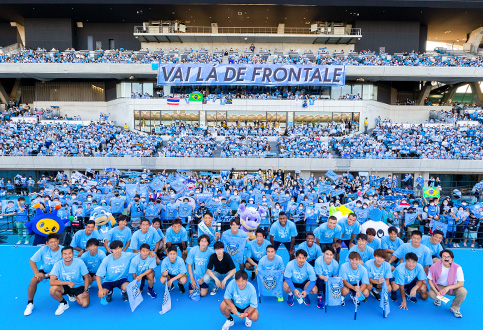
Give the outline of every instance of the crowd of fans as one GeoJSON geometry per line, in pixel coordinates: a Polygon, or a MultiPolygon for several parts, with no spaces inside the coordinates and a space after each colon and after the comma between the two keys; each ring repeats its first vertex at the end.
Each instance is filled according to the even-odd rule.
{"type": "Polygon", "coordinates": [[[119,156],[130,157],[148,157],[153,156],[156,150],[161,143],[161,138],[157,136],[144,136],[136,132],[128,131],[109,122],[92,122],[87,126],[62,123],[47,124],[43,123],[13,122],[5,122],[0,125],[0,154],[4,156],[56,156],[111,157],[119,156]]]}
{"type": "Polygon", "coordinates": [[[483,59],[479,56],[454,56],[450,54],[436,53],[431,55],[412,52],[390,55],[383,53],[377,54],[366,50],[356,53],[335,52],[331,54],[325,52],[315,55],[311,53],[302,55],[294,54],[272,56],[270,50],[263,54],[241,53],[232,50],[214,51],[213,55],[205,51],[196,51],[192,50],[183,52],[175,50],[168,53],[160,52],[150,52],[146,50],[135,52],[122,50],[89,52],[70,49],[64,51],[40,49],[35,50],[29,49],[23,49],[16,53],[0,53],[0,63],[129,63],[136,64],[159,63],[209,63],[218,64],[223,62],[223,55],[228,56],[228,63],[260,64],[269,63],[281,64],[332,65],[367,66],[414,66],[437,67],[483,67],[483,59]]]}

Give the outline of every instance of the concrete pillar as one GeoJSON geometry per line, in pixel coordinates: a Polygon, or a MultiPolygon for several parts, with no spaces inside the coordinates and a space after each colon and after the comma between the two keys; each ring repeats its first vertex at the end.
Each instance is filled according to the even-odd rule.
{"type": "Polygon", "coordinates": [[[424,85],[421,90],[417,101],[417,105],[424,105],[424,100],[429,97],[431,90],[432,90],[432,86],[430,81],[427,81],[424,85]]]}
{"type": "Polygon", "coordinates": [[[15,81],[14,85],[10,94],[10,98],[16,100],[20,101],[21,91],[21,87],[20,89],[21,83],[21,79],[19,78],[18,77],[15,81]]]}
{"type": "Polygon", "coordinates": [[[481,43],[483,36],[483,26],[472,31],[467,41],[463,46],[463,50],[466,51],[476,54],[478,51],[479,46],[481,43]]]}
{"type": "Polygon", "coordinates": [[[0,83],[0,101],[3,103],[7,104],[10,100],[10,98],[7,93],[2,83],[0,83]]]}
{"type": "Polygon", "coordinates": [[[475,103],[480,106],[483,106],[483,94],[481,90],[479,82],[473,82],[469,84],[472,91],[474,102],[475,103]]]}
{"type": "Polygon", "coordinates": [[[443,101],[446,105],[450,100],[452,100],[454,96],[459,85],[451,85],[451,86],[447,93],[444,93],[443,100],[443,101]]]}

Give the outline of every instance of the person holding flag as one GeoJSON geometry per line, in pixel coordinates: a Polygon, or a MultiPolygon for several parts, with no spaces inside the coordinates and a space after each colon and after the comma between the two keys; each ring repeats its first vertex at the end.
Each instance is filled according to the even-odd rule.
{"type": "Polygon", "coordinates": [[[140,245],[140,253],[135,255],[132,260],[129,267],[129,272],[138,283],[141,282],[141,284],[139,288],[142,294],[144,285],[146,278],[148,282],[148,295],[153,299],[157,297],[157,295],[153,288],[155,277],[154,268],[156,268],[156,258],[154,252],[150,251],[150,247],[147,243],[140,245]]]}
{"type": "Polygon", "coordinates": [[[207,268],[208,262],[210,257],[214,252],[213,248],[209,247],[210,243],[210,237],[204,234],[198,237],[198,246],[191,248],[188,254],[187,260],[187,264],[188,272],[190,278],[189,291],[190,295],[194,291],[199,289],[201,298],[202,297],[206,296],[208,292],[210,279],[207,273],[207,268]]]}
{"type": "Polygon", "coordinates": [[[266,255],[266,248],[270,245],[269,241],[265,239],[265,232],[260,228],[256,228],[255,235],[256,239],[249,242],[248,247],[246,254],[247,259],[245,265],[246,269],[252,271],[251,280],[253,281],[256,275],[255,270],[257,267],[259,261],[262,257],[266,255]]]}
{"type": "Polygon", "coordinates": [[[402,301],[399,307],[402,309],[407,310],[407,304],[406,295],[412,303],[417,303],[416,293],[420,293],[421,299],[426,300],[428,296],[426,281],[427,277],[422,265],[418,261],[418,256],[412,252],[408,252],[405,257],[405,262],[401,263],[394,271],[394,281],[391,283],[392,287],[391,300],[396,301],[397,297],[397,290],[400,290],[402,301]]]}
{"type": "Polygon", "coordinates": [[[221,240],[226,248],[227,252],[232,256],[234,262],[239,262],[239,269],[244,269],[244,259],[242,253],[240,259],[239,253],[234,252],[241,249],[244,251],[246,242],[248,240],[247,233],[244,231],[239,230],[240,226],[240,220],[238,216],[230,220],[230,228],[232,229],[227,230],[222,233],[221,240]],[[243,239],[245,242],[245,244],[241,244],[243,239]],[[233,251],[231,249],[232,246],[235,247],[233,251]],[[237,238],[241,238],[242,240],[240,240],[237,238]]]}
{"type": "Polygon", "coordinates": [[[335,259],[336,252],[332,246],[326,246],[323,251],[323,255],[317,258],[315,262],[315,272],[317,276],[316,285],[318,289],[317,298],[317,307],[321,309],[324,308],[325,303],[324,294],[326,290],[326,286],[329,279],[331,277],[337,276],[339,272],[339,263],[335,259]]]}
{"type": "Polygon", "coordinates": [[[183,259],[177,255],[177,247],[174,245],[170,246],[167,253],[168,257],[163,260],[161,264],[161,273],[162,273],[160,281],[163,285],[167,280],[169,291],[172,291],[174,287],[174,281],[178,280],[178,286],[181,293],[185,293],[185,289],[184,285],[187,281],[187,271],[185,263],[183,259]]]}
{"type": "Polygon", "coordinates": [[[251,327],[253,321],[257,321],[259,317],[257,296],[255,288],[252,284],[248,282],[248,275],[244,270],[240,270],[235,273],[235,279],[229,282],[224,295],[224,299],[220,305],[220,311],[227,318],[221,330],[227,330],[235,324],[232,315],[236,315],[241,319],[245,319],[245,327],[251,327]]]}
{"type": "MultiPolygon", "coordinates": [[[[268,245],[266,248],[266,255],[259,260],[258,265],[255,269],[255,274],[257,275],[266,271],[280,271],[284,272],[285,268],[283,260],[280,256],[276,254],[276,251],[273,245],[268,245]]],[[[277,297],[279,302],[283,302],[284,300],[281,294],[277,297]]]]}
{"type": "Polygon", "coordinates": [[[364,265],[367,270],[370,284],[368,288],[372,296],[378,301],[380,301],[381,297],[380,293],[382,289],[383,282],[385,282],[390,291],[391,290],[390,281],[393,277],[390,264],[385,261],[386,252],[382,249],[376,249],[374,252],[374,259],[367,261],[364,265]]]}
{"type": "Polygon", "coordinates": [[[314,269],[307,261],[307,252],[300,249],[296,251],[296,259],[289,261],[285,270],[283,288],[284,292],[288,293],[288,297],[287,302],[289,306],[294,306],[294,295],[297,297],[299,304],[310,305],[310,300],[308,294],[317,294],[318,290],[316,284],[316,277],[314,269]]]}
{"type": "MultiPolygon", "coordinates": [[[[360,264],[361,258],[360,254],[354,251],[349,253],[348,257],[349,261],[341,265],[339,271],[339,277],[341,277],[344,285],[342,289],[342,296],[345,296],[350,293],[352,300],[355,296],[358,300],[356,301],[362,300],[366,301],[369,294],[369,290],[368,289],[370,284],[368,275],[367,270],[364,266],[360,264]]],[[[343,305],[345,304],[343,299],[343,305]]]]}

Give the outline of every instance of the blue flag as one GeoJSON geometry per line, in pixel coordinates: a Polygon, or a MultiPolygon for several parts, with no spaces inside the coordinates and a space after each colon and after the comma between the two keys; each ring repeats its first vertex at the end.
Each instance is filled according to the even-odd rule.
{"type": "Polygon", "coordinates": [[[138,185],[136,184],[127,184],[125,185],[126,193],[127,197],[130,199],[134,198],[134,196],[137,192],[138,185]]]}
{"type": "Polygon", "coordinates": [[[150,184],[151,189],[156,190],[161,190],[164,183],[160,178],[154,178],[152,182],[150,184]]]}
{"type": "Polygon", "coordinates": [[[178,193],[180,191],[185,187],[185,184],[180,180],[175,180],[170,183],[170,187],[178,193]]]}
{"type": "Polygon", "coordinates": [[[340,176],[336,174],[336,173],[331,170],[330,170],[326,172],[325,175],[327,177],[331,180],[334,181],[338,179],[339,177],[340,176]]]}
{"type": "Polygon", "coordinates": [[[413,224],[417,218],[418,213],[406,213],[405,216],[405,226],[409,226],[413,224]]]}
{"type": "Polygon", "coordinates": [[[477,203],[469,207],[469,210],[477,217],[475,218],[479,218],[483,217],[483,203],[477,203]]]}
{"type": "Polygon", "coordinates": [[[433,220],[432,225],[432,229],[433,231],[437,230],[441,230],[444,234],[444,237],[446,237],[447,232],[448,228],[448,224],[442,223],[443,222],[433,220]]]}
{"type": "Polygon", "coordinates": [[[243,263],[244,259],[244,253],[247,240],[247,238],[238,237],[230,235],[226,236],[222,236],[222,240],[225,246],[225,249],[228,254],[232,257],[234,263],[243,263]]]}
{"type": "Polygon", "coordinates": [[[282,288],[283,290],[283,274],[282,270],[258,270],[258,283],[259,295],[266,296],[270,296],[281,297],[283,293],[282,288]]]}
{"type": "Polygon", "coordinates": [[[342,302],[342,295],[341,288],[343,287],[343,283],[341,278],[339,277],[329,277],[325,284],[326,288],[325,301],[328,306],[340,306],[342,302]]]}
{"type": "Polygon", "coordinates": [[[380,306],[382,310],[383,308],[383,316],[386,317],[387,317],[390,312],[390,308],[388,296],[388,289],[386,281],[383,281],[381,295],[380,306]]]}

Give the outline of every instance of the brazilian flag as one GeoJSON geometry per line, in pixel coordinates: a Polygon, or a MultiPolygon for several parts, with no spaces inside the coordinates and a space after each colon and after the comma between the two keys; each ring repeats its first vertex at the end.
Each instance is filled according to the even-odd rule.
{"type": "Polygon", "coordinates": [[[423,189],[423,196],[426,197],[440,197],[440,191],[434,188],[428,187],[423,189]]]}
{"type": "Polygon", "coordinates": [[[189,101],[192,102],[199,102],[203,101],[203,94],[199,92],[193,92],[195,93],[190,93],[190,96],[189,101]]]}

